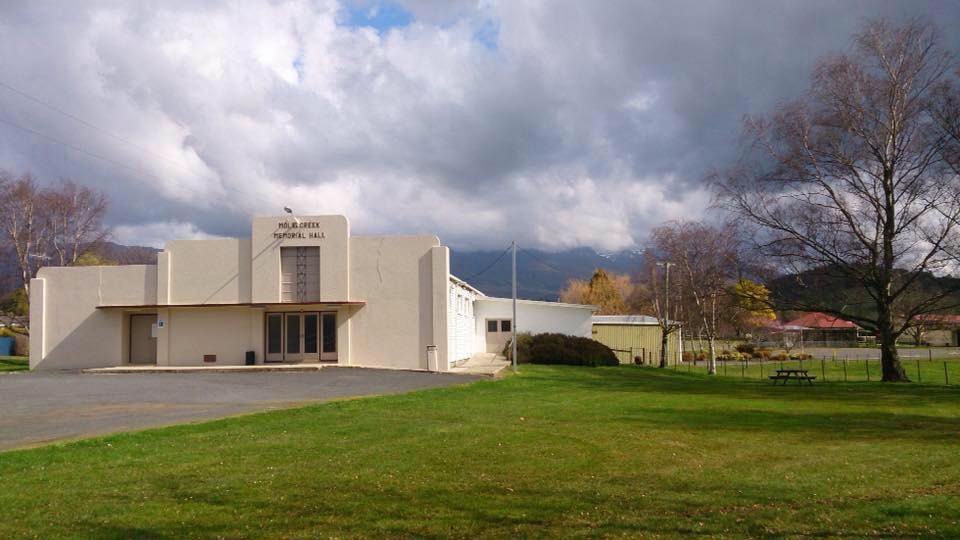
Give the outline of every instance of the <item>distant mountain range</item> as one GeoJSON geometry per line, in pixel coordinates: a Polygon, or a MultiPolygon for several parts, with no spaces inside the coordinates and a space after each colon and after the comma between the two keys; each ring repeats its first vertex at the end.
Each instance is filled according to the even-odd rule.
{"type": "MultiPolygon", "coordinates": [[[[517,255],[518,297],[527,299],[556,301],[567,282],[572,278],[589,279],[595,269],[601,267],[614,272],[632,274],[639,271],[643,256],[641,252],[627,250],[601,253],[587,246],[560,251],[548,251],[519,249],[517,255]]],[[[511,258],[509,252],[495,251],[461,251],[451,248],[451,272],[488,295],[502,297],[511,295],[511,258]]]]}
{"type": "MultiPolygon", "coordinates": [[[[550,251],[519,249],[517,257],[519,291],[518,296],[526,299],[555,301],[566,284],[572,278],[589,279],[595,269],[601,267],[617,273],[634,273],[639,270],[642,260],[642,253],[634,251],[599,252],[587,246],[560,251],[550,251]]],[[[487,294],[493,296],[511,296],[511,258],[509,252],[480,250],[476,251],[463,251],[451,249],[451,269],[452,273],[487,294]]],[[[100,249],[102,255],[121,264],[156,264],[158,249],[140,246],[128,246],[107,241],[100,249]]],[[[15,259],[12,253],[0,252],[0,286],[5,294],[16,287],[19,282],[15,259]]]]}

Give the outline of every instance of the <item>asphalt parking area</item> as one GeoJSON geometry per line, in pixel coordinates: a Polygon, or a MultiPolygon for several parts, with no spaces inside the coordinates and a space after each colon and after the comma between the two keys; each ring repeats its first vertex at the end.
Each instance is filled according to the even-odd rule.
{"type": "Polygon", "coordinates": [[[454,385],[481,379],[477,376],[355,368],[326,368],[316,372],[97,374],[83,374],[74,372],[30,373],[0,375],[0,450],[124,431],[219,418],[244,413],[292,407],[296,405],[339,398],[402,393],[416,390],[454,385]]]}

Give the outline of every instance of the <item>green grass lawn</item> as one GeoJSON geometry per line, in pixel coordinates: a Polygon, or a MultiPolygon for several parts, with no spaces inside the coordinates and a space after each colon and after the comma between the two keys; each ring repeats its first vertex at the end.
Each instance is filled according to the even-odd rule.
{"type": "Polygon", "coordinates": [[[674,536],[694,534],[721,536],[960,536],[960,389],[941,386],[826,383],[808,387],[773,387],[768,383],[639,367],[587,368],[523,366],[518,377],[409,394],[345,401],[0,454],[0,537],[178,537],[453,536],[674,536]]]}
{"type": "Polygon", "coordinates": [[[27,371],[29,370],[29,361],[28,357],[18,356],[0,356],[0,373],[10,372],[27,371]]]}
{"type": "MultiPolygon", "coordinates": [[[[717,360],[717,374],[722,377],[728,377],[769,381],[769,376],[775,374],[776,369],[805,369],[812,375],[817,377],[817,382],[878,382],[882,374],[879,360],[847,360],[842,358],[834,359],[827,357],[802,361],[772,361],[762,362],[752,361],[746,362],[736,361],[724,362],[717,360]]],[[[950,358],[914,359],[901,359],[901,363],[912,381],[928,384],[960,386],[960,358],[950,358]]],[[[693,364],[688,362],[677,365],[670,365],[668,369],[692,373],[707,374],[706,361],[693,364]]]]}

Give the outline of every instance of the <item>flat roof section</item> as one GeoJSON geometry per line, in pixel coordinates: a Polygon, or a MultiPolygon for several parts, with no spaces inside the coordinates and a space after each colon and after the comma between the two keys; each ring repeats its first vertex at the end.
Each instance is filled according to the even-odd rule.
{"type": "Polygon", "coordinates": [[[659,320],[655,317],[643,315],[593,315],[592,320],[593,324],[624,325],[651,325],[649,326],[659,325],[659,320]]]}

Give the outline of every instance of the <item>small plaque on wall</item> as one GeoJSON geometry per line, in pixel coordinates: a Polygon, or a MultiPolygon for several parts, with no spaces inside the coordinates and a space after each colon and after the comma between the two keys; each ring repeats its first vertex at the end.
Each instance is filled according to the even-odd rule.
{"type": "Polygon", "coordinates": [[[205,354],[204,356],[203,354],[203,359],[204,363],[215,363],[216,361],[216,355],[214,354],[205,354]]]}

